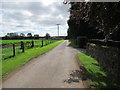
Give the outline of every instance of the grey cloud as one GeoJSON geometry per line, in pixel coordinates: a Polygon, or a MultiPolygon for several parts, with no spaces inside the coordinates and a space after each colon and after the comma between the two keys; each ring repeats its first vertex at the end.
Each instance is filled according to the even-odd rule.
{"type": "Polygon", "coordinates": [[[28,18],[22,14],[22,13],[17,11],[13,11],[12,13],[7,12],[9,13],[2,17],[4,18],[8,19],[6,18],[11,19],[9,18],[14,19],[18,21],[21,20],[30,19],[28,18]]]}
{"type": "Polygon", "coordinates": [[[46,7],[40,2],[25,2],[27,3],[23,2],[17,3],[11,2],[7,3],[9,2],[4,2],[2,3],[2,7],[3,9],[14,10],[19,10],[17,11],[23,10],[27,10],[35,14],[45,14],[50,12],[50,10],[49,6],[47,7],[46,5],[46,7]]]}
{"type": "Polygon", "coordinates": [[[57,23],[65,24],[66,22],[67,17],[68,19],[69,14],[70,13],[66,11],[70,8],[68,7],[70,6],[62,4],[62,1],[61,3],[59,2],[60,3],[56,2],[52,3],[51,5],[45,6],[40,2],[30,2],[12,3],[13,2],[6,3],[4,2],[2,6],[2,8],[6,10],[5,15],[4,13],[3,19],[5,22],[9,21],[9,22],[11,21],[12,23],[12,20],[16,20],[16,22],[20,24],[22,23],[23,25],[25,20],[30,20],[30,21],[39,25],[47,25],[47,26],[56,24],[57,23]],[[34,15],[32,16],[23,15],[22,12],[24,10],[31,12],[34,15]],[[49,17],[43,18],[39,18],[39,15],[49,15],[49,17]],[[57,18],[60,14],[63,18],[57,18]],[[10,11],[12,12],[9,12],[10,11]]]}

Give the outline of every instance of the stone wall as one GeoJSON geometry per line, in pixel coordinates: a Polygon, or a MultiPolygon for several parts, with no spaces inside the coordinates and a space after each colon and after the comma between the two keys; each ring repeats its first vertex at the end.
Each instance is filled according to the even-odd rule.
{"type": "Polygon", "coordinates": [[[90,44],[87,44],[86,51],[86,53],[92,57],[94,57],[97,61],[98,59],[98,61],[100,64],[102,66],[113,75],[114,75],[119,78],[120,78],[120,49],[107,47],[103,47],[98,45],[92,44],[88,43],[90,44]]]}

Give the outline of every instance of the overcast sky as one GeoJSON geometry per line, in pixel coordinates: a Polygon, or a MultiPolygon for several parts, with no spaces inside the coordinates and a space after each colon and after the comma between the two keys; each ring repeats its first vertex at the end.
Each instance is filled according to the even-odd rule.
{"type": "Polygon", "coordinates": [[[26,33],[40,34],[38,35],[43,36],[47,33],[48,33],[52,36],[57,36],[57,28],[56,24],[61,24],[60,27],[60,35],[67,35],[67,31],[68,27],[67,25],[67,21],[69,17],[69,13],[68,10],[70,6],[69,4],[65,5],[61,2],[56,2],[48,0],[39,0],[39,2],[2,2],[2,7],[0,9],[0,36],[6,35],[6,33],[13,32],[19,33],[23,33],[28,34],[26,33]]]}

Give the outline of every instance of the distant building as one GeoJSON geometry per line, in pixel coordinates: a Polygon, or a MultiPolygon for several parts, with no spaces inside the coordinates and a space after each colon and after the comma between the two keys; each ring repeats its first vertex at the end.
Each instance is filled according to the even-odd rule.
{"type": "Polygon", "coordinates": [[[10,37],[15,37],[19,36],[18,33],[7,33],[7,35],[5,36],[10,37]]]}

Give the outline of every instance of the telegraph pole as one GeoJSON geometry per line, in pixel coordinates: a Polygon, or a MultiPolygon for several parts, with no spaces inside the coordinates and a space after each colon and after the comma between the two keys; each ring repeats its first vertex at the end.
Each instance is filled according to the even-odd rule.
{"type": "Polygon", "coordinates": [[[58,29],[58,37],[59,35],[59,25],[61,24],[56,24],[58,29]]]}

